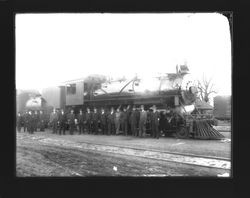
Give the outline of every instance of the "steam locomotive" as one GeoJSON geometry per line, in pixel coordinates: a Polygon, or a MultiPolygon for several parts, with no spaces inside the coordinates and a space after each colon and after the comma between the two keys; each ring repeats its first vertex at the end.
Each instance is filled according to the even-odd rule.
{"type": "MultiPolygon", "coordinates": [[[[179,138],[187,138],[191,137],[199,139],[219,139],[224,137],[219,132],[214,129],[212,125],[215,123],[213,119],[209,117],[200,116],[196,110],[195,112],[195,103],[197,96],[197,89],[193,82],[192,76],[190,75],[188,67],[185,65],[176,65],[176,73],[165,73],[154,77],[150,76],[136,76],[131,79],[127,79],[123,78],[114,80],[105,80],[101,82],[84,80],[84,104],[72,107],[70,106],[66,108],[74,108],[76,113],[80,109],[86,109],[86,107],[105,108],[109,110],[112,107],[116,108],[121,107],[132,107],[136,106],[138,108],[142,105],[144,105],[145,109],[149,111],[154,104],[161,113],[161,118],[160,122],[163,121],[161,125],[161,130],[167,135],[171,134],[176,136],[179,138]],[[167,117],[169,119],[163,119],[167,117]]],[[[150,130],[150,125],[146,125],[149,132],[150,130]]],[[[39,105],[45,107],[47,110],[46,105],[39,105]]],[[[32,105],[35,99],[33,99],[32,105]]]]}
{"type": "MultiPolygon", "coordinates": [[[[136,76],[129,80],[124,78],[111,81],[107,81],[96,86],[91,86],[96,88],[95,89],[87,90],[84,97],[84,106],[89,107],[95,107],[99,108],[101,107],[108,108],[113,107],[115,108],[123,106],[134,106],[138,107],[143,104],[145,108],[148,111],[152,105],[156,105],[162,116],[168,116],[169,119],[164,122],[170,122],[168,126],[162,129],[166,136],[170,133],[180,138],[187,138],[191,137],[199,139],[219,139],[224,137],[212,127],[214,120],[210,118],[193,114],[195,108],[194,104],[197,97],[197,89],[193,83],[192,77],[189,73],[189,68],[185,65],[176,65],[176,73],[166,73],[162,75],[154,77],[140,77],[136,76]]],[[[149,124],[147,128],[149,128],[149,124]]]]}

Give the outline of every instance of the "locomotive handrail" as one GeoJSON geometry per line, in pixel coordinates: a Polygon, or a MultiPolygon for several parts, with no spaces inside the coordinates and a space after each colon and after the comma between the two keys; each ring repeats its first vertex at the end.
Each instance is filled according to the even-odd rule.
{"type": "Polygon", "coordinates": [[[119,94],[132,82],[136,80],[134,79],[130,80],[120,91],[119,94]]]}

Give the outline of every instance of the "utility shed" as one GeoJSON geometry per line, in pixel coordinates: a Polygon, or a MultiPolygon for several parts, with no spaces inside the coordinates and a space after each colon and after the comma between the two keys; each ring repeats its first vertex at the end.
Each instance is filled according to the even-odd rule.
{"type": "Polygon", "coordinates": [[[199,99],[197,99],[195,103],[195,107],[199,110],[213,110],[213,107],[211,105],[204,101],[202,101],[199,99]]]}

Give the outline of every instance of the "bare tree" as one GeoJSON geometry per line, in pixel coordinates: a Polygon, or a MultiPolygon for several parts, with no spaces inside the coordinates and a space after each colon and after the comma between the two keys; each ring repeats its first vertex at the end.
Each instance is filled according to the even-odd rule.
{"type": "Polygon", "coordinates": [[[212,78],[207,79],[203,74],[203,78],[202,80],[198,80],[197,85],[198,90],[198,94],[199,98],[203,101],[208,102],[210,101],[210,97],[212,93],[217,93],[214,89],[214,84],[212,82],[212,78]]]}

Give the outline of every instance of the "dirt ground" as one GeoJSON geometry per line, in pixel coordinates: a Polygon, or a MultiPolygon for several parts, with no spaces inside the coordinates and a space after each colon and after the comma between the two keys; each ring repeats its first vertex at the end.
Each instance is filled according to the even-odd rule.
{"type": "MultiPolygon", "coordinates": [[[[213,140],[206,140],[184,139],[179,139],[172,137],[161,137],[160,139],[146,138],[140,138],[136,137],[119,135],[119,136],[94,135],[84,134],[79,136],[77,132],[73,135],[68,135],[68,130],[65,136],[63,135],[59,136],[59,135],[52,134],[50,130],[45,131],[47,132],[36,132],[37,135],[51,138],[55,138],[61,140],[67,140],[79,143],[86,142],[96,144],[100,144],[120,146],[124,146],[134,148],[149,149],[163,151],[182,153],[197,155],[201,155],[225,158],[231,158],[231,141],[213,140]]],[[[228,138],[230,138],[230,133],[226,132],[221,133],[228,138]]]]}
{"type": "MultiPolygon", "coordinates": [[[[57,145],[44,144],[43,142],[31,138],[38,136],[38,132],[32,135],[21,133],[17,135],[17,147],[16,151],[17,155],[16,164],[16,174],[18,177],[35,176],[74,176],[72,177],[79,176],[216,176],[225,174],[229,174],[230,170],[194,166],[190,165],[151,159],[133,156],[123,155],[112,153],[101,152],[88,150],[84,150],[80,148],[73,148],[57,145]]],[[[71,135],[61,136],[55,135],[45,132],[44,136],[59,140],[61,138],[69,139],[72,141],[83,141],[84,136],[87,139],[84,135],[80,139],[78,135],[69,136],[71,135]]],[[[92,135],[93,140],[98,138],[96,136],[92,135]]],[[[118,143],[123,141],[121,140],[115,142],[118,143]]]]}

